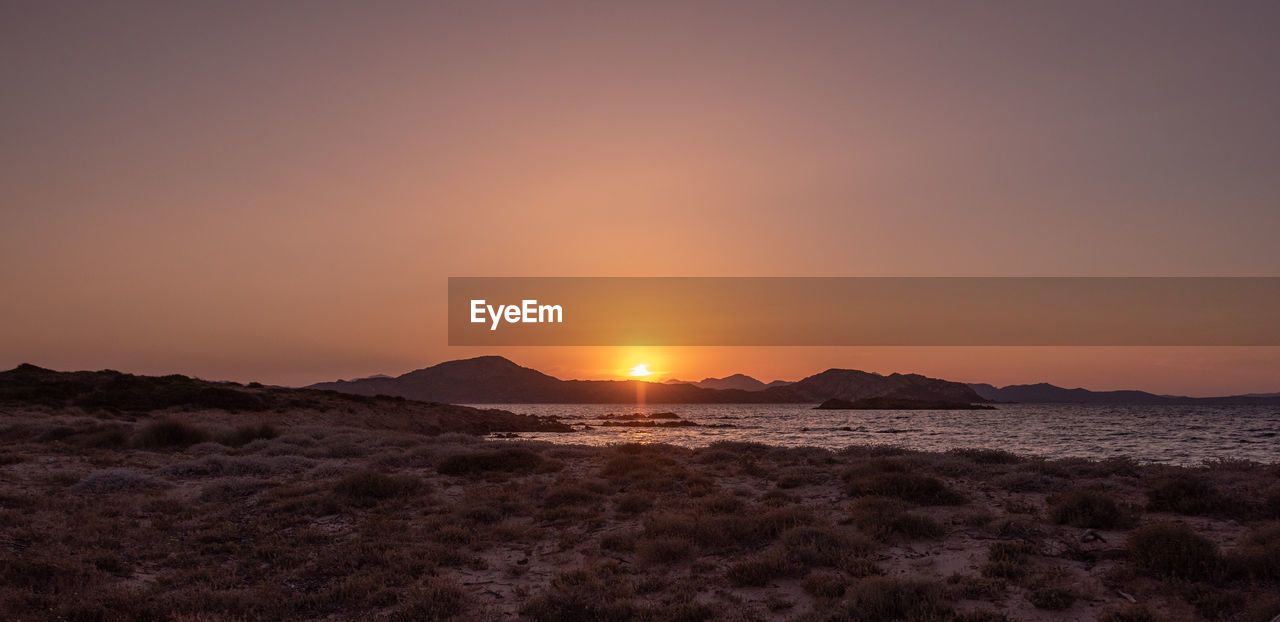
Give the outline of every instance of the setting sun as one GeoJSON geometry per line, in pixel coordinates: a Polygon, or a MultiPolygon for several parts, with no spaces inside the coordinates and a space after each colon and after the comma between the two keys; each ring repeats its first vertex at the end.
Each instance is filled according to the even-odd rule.
{"type": "Polygon", "coordinates": [[[640,364],[631,368],[627,375],[637,377],[644,377],[652,375],[654,373],[649,370],[647,364],[640,364]]]}

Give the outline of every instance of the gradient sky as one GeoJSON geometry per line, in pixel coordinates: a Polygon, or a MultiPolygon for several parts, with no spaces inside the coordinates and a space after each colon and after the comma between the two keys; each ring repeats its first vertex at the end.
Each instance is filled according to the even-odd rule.
{"type": "MultiPolygon", "coordinates": [[[[481,352],[446,346],[445,277],[453,276],[1280,275],[1280,4],[1273,2],[956,2],[332,3],[31,2],[0,2],[0,367],[27,361],[61,369],[103,368],[292,384],[410,369],[481,352]]],[[[497,353],[565,377],[607,377],[642,360],[683,379],[745,372],[792,379],[832,366],[927,373],[961,380],[1142,388],[1192,394],[1280,390],[1280,349],[797,348],[663,350],[514,348],[497,353]]]]}

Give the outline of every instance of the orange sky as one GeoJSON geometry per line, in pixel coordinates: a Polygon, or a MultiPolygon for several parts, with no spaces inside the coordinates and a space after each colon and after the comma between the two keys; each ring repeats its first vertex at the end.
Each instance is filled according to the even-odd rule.
{"type": "MultiPolygon", "coordinates": [[[[315,4],[66,6],[31,2],[0,7],[0,193],[0,367],[27,361],[62,369],[103,368],[292,384],[411,369],[480,352],[445,345],[445,288],[447,276],[629,276],[1280,275],[1280,176],[1280,87],[1275,5],[1085,3],[1045,7],[967,3],[920,10],[896,3],[648,3],[629,6],[532,2],[515,5],[323,6],[315,4]]],[[[646,353],[654,367],[690,379],[736,372],[792,379],[831,366],[926,373],[955,379],[1135,388],[1194,394],[1280,390],[1280,349],[712,349],[646,353]]],[[[641,361],[615,350],[513,348],[499,353],[564,377],[602,377],[641,361]]]]}

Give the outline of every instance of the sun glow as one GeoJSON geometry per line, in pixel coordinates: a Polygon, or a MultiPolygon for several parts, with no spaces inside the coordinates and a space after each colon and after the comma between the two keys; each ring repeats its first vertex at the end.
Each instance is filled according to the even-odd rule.
{"type": "Polygon", "coordinates": [[[631,368],[627,375],[634,377],[646,377],[651,375],[655,372],[650,371],[647,364],[640,364],[631,368]]]}

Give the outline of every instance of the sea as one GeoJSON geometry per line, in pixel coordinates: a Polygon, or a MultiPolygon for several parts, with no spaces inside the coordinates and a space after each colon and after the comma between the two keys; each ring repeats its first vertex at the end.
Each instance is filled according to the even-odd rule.
{"type": "Polygon", "coordinates": [[[524,414],[554,415],[578,430],[572,433],[521,433],[518,438],[571,444],[664,443],[697,448],[718,441],[749,441],[781,446],[814,446],[836,450],[851,445],[884,444],[938,452],[956,448],[997,448],[1022,455],[1049,458],[1079,457],[1093,459],[1128,457],[1142,462],[1190,465],[1219,460],[1248,460],[1263,463],[1280,463],[1280,406],[1186,406],[1043,404],[997,404],[994,410],[817,410],[808,404],[473,404],[482,408],[498,408],[524,414]],[[633,414],[671,413],[698,426],[657,428],[607,427],[600,425],[607,417],[633,414]]]}

